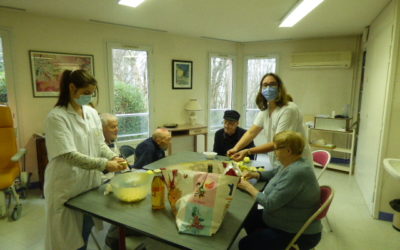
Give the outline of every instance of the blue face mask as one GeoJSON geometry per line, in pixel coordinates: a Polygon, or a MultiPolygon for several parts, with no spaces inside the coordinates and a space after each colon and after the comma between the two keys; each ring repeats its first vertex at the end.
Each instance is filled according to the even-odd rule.
{"type": "Polygon", "coordinates": [[[77,98],[74,99],[76,103],[77,103],[82,106],[84,105],[88,105],[91,101],[92,97],[92,95],[81,95],[79,96],[81,97],[77,98]]]}
{"type": "Polygon", "coordinates": [[[278,87],[274,86],[269,86],[263,89],[262,90],[262,94],[267,101],[271,101],[276,99],[278,96],[278,87]]]}

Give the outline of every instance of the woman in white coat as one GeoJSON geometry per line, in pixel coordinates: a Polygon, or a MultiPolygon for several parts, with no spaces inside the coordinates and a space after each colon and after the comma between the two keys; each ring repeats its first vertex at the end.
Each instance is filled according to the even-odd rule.
{"type": "MultiPolygon", "coordinates": [[[[304,138],[306,137],[303,125],[303,117],[297,105],[291,101],[291,97],[287,94],[286,89],[282,81],[278,75],[272,73],[268,73],[261,78],[258,94],[256,98],[256,103],[261,111],[257,115],[251,128],[243,135],[241,139],[232,149],[228,150],[227,154],[237,161],[242,160],[245,156],[258,153],[268,153],[269,159],[272,167],[276,167],[280,164],[275,158],[274,150],[273,137],[281,131],[290,130],[300,133],[304,138]],[[263,129],[268,143],[255,147],[239,151],[248,145],[263,129]]],[[[308,160],[312,159],[310,148],[308,144],[306,143],[302,156],[308,160]]]]}
{"type": "Polygon", "coordinates": [[[55,106],[48,115],[46,121],[46,141],[49,163],[46,169],[44,191],[46,206],[46,229],[45,242],[47,250],[62,249],[86,249],[87,239],[94,222],[88,215],[84,217],[82,213],[65,207],[64,203],[69,199],[81,193],[101,184],[101,171],[106,170],[112,172],[124,169],[123,160],[115,155],[104,142],[101,122],[96,110],[87,105],[97,88],[97,81],[84,70],[77,70],[73,71],[65,70],[60,81],[60,92],[58,100],[55,106]]]}

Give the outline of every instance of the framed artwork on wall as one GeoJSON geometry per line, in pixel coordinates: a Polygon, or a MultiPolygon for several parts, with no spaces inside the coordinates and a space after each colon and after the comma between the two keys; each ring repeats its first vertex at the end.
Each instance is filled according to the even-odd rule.
{"type": "Polygon", "coordinates": [[[172,88],[175,89],[192,89],[192,71],[193,73],[192,65],[193,65],[192,61],[172,60],[172,88]]]}
{"type": "Polygon", "coordinates": [[[79,54],[73,54],[57,52],[35,51],[30,50],[29,53],[32,79],[33,97],[57,97],[59,93],[59,81],[64,70],[76,70],[80,69],[87,70],[90,74],[94,75],[94,59],[93,55],[79,54]]]}

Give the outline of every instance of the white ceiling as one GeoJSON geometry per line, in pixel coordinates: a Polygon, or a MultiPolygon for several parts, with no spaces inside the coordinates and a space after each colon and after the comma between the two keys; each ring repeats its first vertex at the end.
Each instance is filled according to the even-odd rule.
{"type": "Polygon", "coordinates": [[[150,29],[166,31],[170,33],[199,37],[205,37],[242,42],[320,37],[326,37],[361,34],[364,28],[369,25],[390,0],[326,0],[305,18],[292,28],[279,28],[278,25],[280,21],[298,0],[147,0],[137,8],[133,8],[117,5],[118,0],[0,0],[0,6],[4,6],[24,9],[27,13],[83,20],[93,20],[150,29]]]}

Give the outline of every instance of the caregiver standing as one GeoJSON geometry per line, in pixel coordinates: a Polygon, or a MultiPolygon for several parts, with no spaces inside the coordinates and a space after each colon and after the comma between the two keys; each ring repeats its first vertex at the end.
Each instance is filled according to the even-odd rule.
{"type": "MultiPolygon", "coordinates": [[[[262,77],[260,84],[259,91],[256,98],[256,103],[261,111],[257,115],[251,128],[243,135],[241,139],[232,149],[228,150],[227,155],[238,161],[242,160],[245,156],[260,153],[268,153],[270,163],[274,169],[280,164],[275,158],[274,150],[273,137],[279,132],[288,130],[298,132],[305,138],[305,131],[303,125],[303,117],[299,109],[295,103],[289,101],[289,98],[285,87],[282,81],[278,75],[272,73],[268,73],[262,77]],[[267,143],[259,146],[239,151],[242,149],[252,141],[264,128],[267,143]]],[[[307,160],[312,160],[311,152],[308,143],[306,143],[302,156],[307,160]]]]}
{"type": "Polygon", "coordinates": [[[56,105],[49,113],[46,120],[46,144],[49,162],[46,169],[44,190],[46,210],[46,227],[45,244],[47,250],[62,249],[86,249],[87,241],[93,222],[92,218],[80,212],[65,207],[64,203],[69,199],[81,193],[101,184],[101,171],[106,170],[111,172],[123,170],[125,166],[121,164],[124,160],[116,156],[104,142],[101,122],[96,110],[88,105],[97,88],[97,81],[84,70],[65,70],[62,75],[60,83],[60,93],[56,105]]]}

